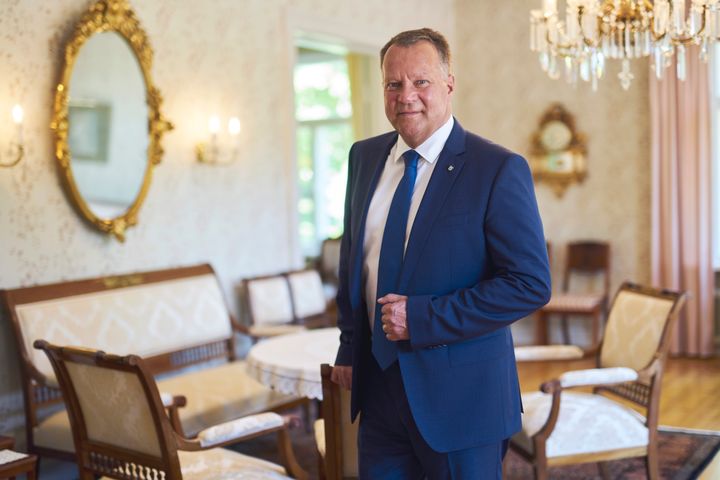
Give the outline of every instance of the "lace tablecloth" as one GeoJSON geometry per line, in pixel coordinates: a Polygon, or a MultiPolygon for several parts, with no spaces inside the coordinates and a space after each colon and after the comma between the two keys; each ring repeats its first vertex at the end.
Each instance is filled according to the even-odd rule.
{"type": "Polygon", "coordinates": [[[322,399],[322,391],[320,371],[321,363],[334,364],[339,342],[339,330],[335,327],[305,331],[281,336],[261,341],[251,348],[246,359],[247,371],[251,376],[266,385],[282,393],[316,399],[322,399]]]}

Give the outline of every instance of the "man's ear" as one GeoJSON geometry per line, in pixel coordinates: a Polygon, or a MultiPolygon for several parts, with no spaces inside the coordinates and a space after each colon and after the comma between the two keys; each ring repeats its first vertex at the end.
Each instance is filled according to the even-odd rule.
{"type": "Polygon", "coordinates": [[[448,94],[452,94],[454,90],[454,84],[455,78],[454,80],[454,75],[450,74],[449,73],[446,82],[448,89],[448,94]]]}

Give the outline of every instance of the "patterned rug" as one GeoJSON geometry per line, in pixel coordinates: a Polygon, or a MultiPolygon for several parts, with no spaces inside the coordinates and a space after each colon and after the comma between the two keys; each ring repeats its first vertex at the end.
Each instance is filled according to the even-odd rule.
{"type": "MultiPolygon", "coordinates": [[[[661,431],[659,445],[661,478],[671,480],[691,480],[696,478],[720,449],[720,435],[669,431],[661,431]]],[[[318,479],[318,459],[313,435],[303,427],[292,430],[294,450],[300,464],[309,472],[312,479],[318,479]]],[[[554,480],[597,480],[601,479],[596,463],[572,466],[554,467],[550,469],[550,478],[554,480]]],[[[278,462],[276,437],[271,435],[249,441],[232,448],[240,452],[278,462]]],[[[612,478],[625,480],[646,479],[644,461],[638,458],[609,462],[612,478]]],[[[532,478],[532,470],[529,464],[510,451],[506,468],[507,480],[524,480],[532,478]]]]}
{"type": "MultiPolygon", "coordinates": [[[[691,480],[698,477],[720,448],[720,435],[666,431],[661,431],[659,437],[659,450],[661,478],[669,480],[691,480]]],[[[549,468],[550,478],[554,480],[598,480],[602,479],[596,463],[549,468]]],[[[646,471],[644,462],[642,458],[634,458],[609,462],[611,478],[627,480],[646,479],[646,471]]],[[[516,454],[510,450],[506,470],[507,480],[523,480],[532,478],[532,470],[529,464],[516,454]]]]}

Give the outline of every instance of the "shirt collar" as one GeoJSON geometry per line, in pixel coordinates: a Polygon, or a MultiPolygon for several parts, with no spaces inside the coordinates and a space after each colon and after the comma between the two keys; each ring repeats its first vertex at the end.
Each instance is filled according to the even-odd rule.
{"type": "MultiPolygon", "coordinates": [[[[423,159],[431,164],[437,160],[451,132],[454,125],[454,119],[452,114],[449,119],[439,128],[424,142],[413,150],[418,152],[423,159]]],[[[404,153],[411,149],[402,138],[399,134],[393,154],[393,161],[398,162],[404,153]]]]}

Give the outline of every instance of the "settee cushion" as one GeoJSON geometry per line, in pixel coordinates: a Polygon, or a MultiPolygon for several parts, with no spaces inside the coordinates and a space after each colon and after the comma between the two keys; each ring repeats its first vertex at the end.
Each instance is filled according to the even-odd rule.
{"type": "MultiPolygon", "coordinates": [[[[216,448],[211,450],[191,452],[178,451],[183,480],[211,480],[215,479],[230,480],[290,480],[282,466],[263,460],[221,448],[216,448]]],[[[110,480],[109,477],[102,477],[102,480],[110,480]]]]}
{"type": "MultiPolygon", "coordinates": [[[[642,416],[629,408],[600,395],[566,391],[562,392],[560,412],[557,423],[546,444],[546,454],[549,459],[566,456],[632,448],[641,448],[648,445],[648,428],[644,425],[642,416]]],[[[522,394],[524,411],[522,430],[512,437],[514,441],[529,453],[533,452],[532,436],[538,432],[548,419],[553,395],[537,392],[522,394]]]]}

